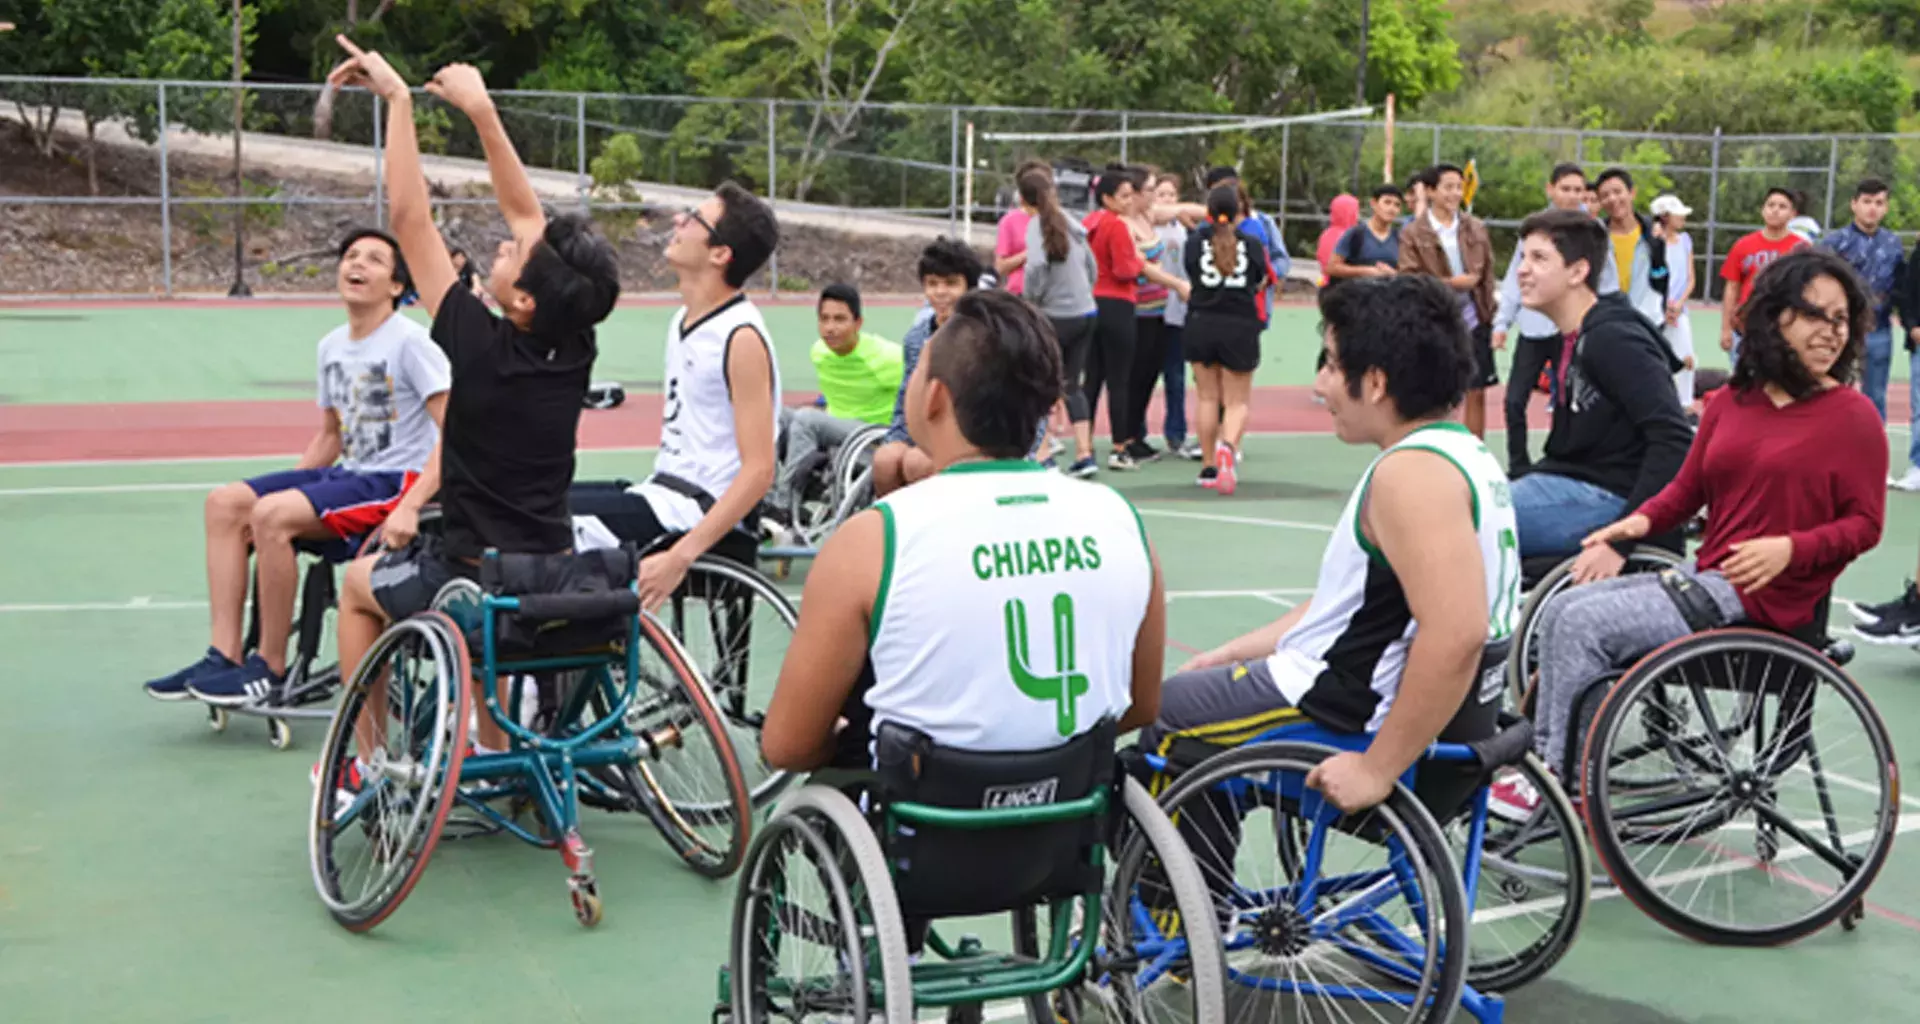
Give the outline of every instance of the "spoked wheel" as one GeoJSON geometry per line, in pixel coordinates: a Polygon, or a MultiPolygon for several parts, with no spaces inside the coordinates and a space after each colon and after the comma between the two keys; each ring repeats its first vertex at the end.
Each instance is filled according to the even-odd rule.
{"type": "MultiPolygon", "coordinates": [[[[646,813],[668,843],[695,870],[710,877],[726,877],[739,866],[752,829],[752,806],[729,724],[701,677],[691,669],[684,650],[652,615],[641,615],[640,683],[632,703],[622,713],[626,731],[640,740],[636,762],[614,766],[597,776],[632,809],[646,813]]],[[[588,702],[598,716],[611,713],[623,672],[613,671],[594,680],[600,688],[588,702]]]]}
{"type": "Polygon", "coordinates": [[[1229,998],[1219,915],[1201,866],[1164,810],[1135,779],[1127,778],[1123,790],[1126,819],[1103,908],[1095,966],[1100,985],[1097,995],[1106,1019],[1122,1024],[1226,1021],[1229,998]]]}
{"type": "Polygon", "coordinates": [[[352,931],[368,931],[390,915],[408,895],[427,866],[453,803],[467,740],[469,655],[459,630],[445,615],[430,611],[391,625],[375,642],[348,688],[326,740],[310,818],[310,858],[314,881],[322,901],[336,920],[352,931]]]}
{"type": "MultiPolygon", "coordinates": [[[[1574,559],[1570,558],[1557,566],[1527,593],[1514,633],[1511,654],[1507,664],[1509,710],[1525,714],[1524,703],[1531,688],[1531,681],[1538,666],[1540,613],[1547,602],[1574,586],[1572,575],[1574,559]]],[[[1652,572],[1675,566],[1682,561],[1681,557],[1663,548],[1650,545],[1636,545],[1628,556],[1620,573],[1652,572]]]]}
{"type": "Polygon", "coordinates": [[[747,858],[733,911],[729,976],[732,1019],[739,1024],[791,1024],[853,1021],[913,1024],[914,1012],[905,930],[883,853],[861,813],[845,795],[826,787],[808,786],[788,796],[761,831],[747,858]]]}
{"type": "MultiPolygon", "coordinates": [[[[1583,823],[1565,792],[1538,758],[1531,754],[1502,772],[1513,772],[1541,798],[1526,820],[1509,820],[1489,813],[1479,852],[1479,878],[1472,906],[1467,980],[1476,990],[1508,992],[1545,974],[1564,956],[1575,938],[1589,903],[1591,872],[1583,823]]],[[[1456,819],[1445,829],[1456,863],[1468,864],[1471,814],[1456,819]]]]}
{"type": "Polygon", "coordinates": [[[797,621],[797,613],[785,595],[759,572],[728,559],[704,555],[696,559],[684,582],[659,615],[684,648],[693,667],[707,682],[724,716],[735,748],[741,753],[752,804],[761,808],[772,802],[790,781],[790,776],[767,765],[760,755],[759,731],[797,621]]]}
{"type": "Polygon", "coordinates": [[[1462,994],[1468,958],[1453,952],[1468,949],[1468,922],[1460,877],[1437,824],[1411,794],[1397,785],[1385,803],[1360,815],[1343,815],[1305,785],[1305,776],[1334,750],[1311,744],[1276,742],[1243,747],[1214,756],[1178,778],[1158,799],[1198,862],[1212,899],[1212,932],[1225,935],[1228,1006],[1236,1021],[1290,1021],[1326,1017],[1439,1024],[1452,1020],[1462,994]]]}
{"type": "Polygon", "coordinates": [[[1628,898],[1662,925],[1698,941],[1727,945],[1772,945],[1795,941],[1855,912],[1888,855],[1897,827],[1897,772],[1886,728],[1857,684],[1817,651],[1779,635],[1752,629],[1724,629],[1685,638],[1653,652],[1626,673],[1608,695],[1585,742],[1583,784],[1588,825],[1599,860],[1628,898]],[[1619,784],[1624,751],[1657,748],[1662,758],[1689,767],[1688,785],[1663,789],[1619,784]]]}
{"type": "Polygon", "coordinates": [[[874,454],[885,440],[889,428],[882,426],[872,426],[855,433],[836,451],[833,469],[834,484],[833,493],[835,507],[834,522],[836,526],[873,503],[872,466],[874,454]]]}

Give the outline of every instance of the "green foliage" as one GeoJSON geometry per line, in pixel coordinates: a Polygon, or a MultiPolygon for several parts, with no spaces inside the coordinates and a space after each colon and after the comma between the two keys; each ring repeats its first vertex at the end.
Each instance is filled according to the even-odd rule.
{"type": "MultiPolygon", "coordinates": [[[[184,204],[176,207],[176,222],[185,227],[199,242],[208,243],[223,238],[230,239],[234,219],[232,206],[208,202],[184,204]]],[[[245,180],[243,184],[242,198],[255,201],[247,203],[243,217],[247,234],[276,230],[285,222],[286,208],[284,204],[258,201],[275,199],[280,196],[279,188],[271,184],[245,180]]],[[[213,200],[231,198],[231,182],[187,177],[176,185],[177,194],[190,199],[213,200]]]]}
{"type": "Polygon", "coordinates": [[[620,202],[639,202],[639,192],[630,183],[645,176],[646,164],[638,138],[630,133],[611,136],[603,143],[599,154],[591,160],[589,167],[596,188],[609,192],[620,202]]]}

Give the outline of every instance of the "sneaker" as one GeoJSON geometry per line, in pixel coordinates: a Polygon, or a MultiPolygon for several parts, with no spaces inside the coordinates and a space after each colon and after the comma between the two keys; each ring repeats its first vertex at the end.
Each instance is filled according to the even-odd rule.
{"type": "Polygon", "coordinates": [[[1170,442],[1169,448],[1177,448],[1177,454],[1179,458],[1190,461],[1200,461],[1204,460],[1204,454],[1197,440],[1188,439],[1181,442],[1176,446],[1170,442]]]}
{"type": "Polygon", "coordinates": [[[1857,621],[1864,623],[1874,623],[1908,603],[1920,603],[1920,589],[1913,580],[1908,580],[1900,597],[1892,600],[1875,604],[1862,604],[1855,602],[1847,602],[1849,609],[1857,621]]]}
{"type": "Polygon", "coordinates": [[[1869,606],[1879,614],[1875,621],[1859,625],[1853,632],[1867,642],[1882,645],[1920,647],[1920,594],[1911,583],[1899,601],[1879,606],[1869,606]]]}
{"type": "Polygon", "coordinates": [[[1530,821],[1538,812],[1542,799],[1538,791],[1525,776],[1518,772],[1508,771],[1493,783],[1489,795],[1489,812],[1509,822],[1522,823],[1530,821]]]}
{"type": "Polygon", "coordinates": [[[1920,466],[1910,467],[1905,474],[1897,479],[1889,478],[1889,488],[1906,492],[1920,492],[1920,466]]]}
{"type": "Polygon", "coordinates": [[[1217,442],[1215,452],[1215,464],[1218,471],[1214,490],[1223,495],[1233,495],[1237,485],[1237,459],[1233,450],[1224,442],[1217,442]]]}
{"type": "Polygon", "coordinates": [[[1057,457],[1050,453],[1046,458],[1039,460],[1038,464],[1044,469],[1050,471],[1057,471],[1060,469],[1057,457]]]}
{"type": "MultiPolygon", "coordinates": [[[[345,814],[357,799],[364,787],[364,781],[361,769],[362,762],[356,757],[348,766],[344,777],[336,788],[334,812],[335,817],[345,814]]],[[[316,788],[320,785],[323,768],[322,763],[316,762],[310,772],[310,784],[316,788]]]]}
{"type": "Polygon", "coordinates": [[[206,703],[230,707],[260,703],[284,684],[284,673],[275,674],[259,654],[255,653],[249,656],[244,664],[231,669],[194,680],[188,684],[188,690],[195,697],[206,703]]]}
{"type": "Polygon", "coordinates": [[[1128,443],[1125,450],[1128,455],[1137,463],[1143,464],[1159,460],[1163,456],[1163,451],[1142,440],[1136,440],[1128,443]]]}
{"type": "Polygon", "coordinates": [[[1196,481],[1197,485],[1203,488],[1212,489],[1216,488],[1218,479],[1218,470],[1214,467],[1204,467],[1200,472],[1196,481]]]}
{"type": "Polygon", "coordinates": [[[1074,461],[1066,470],[1066,475],[1078,479],[1089,479],[1096,475],[1098,471],[1097,459],[1091,455],[1074,461]]]}
{"type": "Polygon", "coordinates": [[[235,669],[237,665],[216,649],[210,646],[199,661],[174,673],[145,683],[143,687],[148,696],[161,701],[177,701],[193,699],[188,687],[195,681],[213,675],[235,669]]]}
{"type": "Polygon", "coordinates": [[[1133,471],[1138,469],[1138,464],[1125,449],[1112,451],[1107,462],[1107,469],[1117,471],[1133,471]]]}

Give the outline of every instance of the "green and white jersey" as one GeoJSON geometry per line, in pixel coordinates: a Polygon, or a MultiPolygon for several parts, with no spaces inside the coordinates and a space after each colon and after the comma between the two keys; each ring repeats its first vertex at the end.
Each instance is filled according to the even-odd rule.
{"type": "Polygon", "coordinates": [[[1282,637],[1267,664],[1286,699],[1324,726],[1352,731],[1376,731],[1388,714],[1397,693],[1412,638],[1417,630],[1400,582],[1380,551],[1361,533],[1361,517],[1373,473],[1381,460],[1396,451],[1419,448],[1443,455],[1459,469],[1470,486],[1489,614],[1488,641],[1509,637],[1516,622],[1520,599],[1520,576],[1515,519],[1505,471],[1484,445],[1462,426],[1450,422],[1421,427],[1373,459],[1350,498],[1324,553],[1310,607],[1304,619],[1282,637]]]}
{"type": "Polygon", "coordinates": [[[1110,487],[1066,478],[1029,461],[962,463],[889,496],[876,505],[885,521],[885,564],[870,624],[869,657],[874,683],[866,698],[877,726],[888,721],[923,731],[941,746],[981,752],[1039,750],[1058,746],[1109,716],[1119,718],[1130,706],[1134,645],[1151,597],[1152,573],[1143,527],[1131,505],[1110,487]]]}

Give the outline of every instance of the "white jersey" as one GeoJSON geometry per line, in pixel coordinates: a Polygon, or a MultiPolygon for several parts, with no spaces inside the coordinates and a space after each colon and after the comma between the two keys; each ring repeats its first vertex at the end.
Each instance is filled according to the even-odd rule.
{"type": "Polygon", "coordinates": [[[1422,449],[1442,454],[1462,472],[1470,487],[1489,610],[1488,640],[1505,639],[1514,629],[1520,598],[1520,573],[1515,518],[1505,473],[1486,447],[1458,423],[1441,423],[1419,428],[1375,458],[1352,494],[1326,548],[1310,606],[1305,618],[1281,638],[1267,665],[1286,700],[1328,727],[1373,731],[1379,728],[1395,700],[1416,626],[1400,582],[1377,548],[1362,534],[1360,518],[1373,474],[1381,459],[1399,450],[1422,449]]]}
{"type": "Polygon", "coordinates": [[[887,721],[921,730],[942,746],[971,751],[1039,750],[1055,747],[1130,708],[1134,645],[1151,596],[1152,572],[1143,528],[1130,503],[1109,487],[1070,479],[1029,462],[963,463],[887,497],[877,505],[886,521],[886,561],[872,617],[868,655],[874,683],[865,700],[874,712],[874,728],[887,721]]]}
{"type": "MultiPolygon", "coordinates": [[[[750,328],[767,347],[774,403],[782,393],[778,366],[764,321],[757,307],[741,293],[691,325],[685,323],[686,309],[681,307],[668,327],[664,377],[666,389],[659,449],[651,477],[633,490],[648,500],[661,524],[669,530],[683,531],[693,528],[704,514],[700,501],[659,481],[664,474],[704,492],[709,504],[720,497],[734,481],[741,464],[727,364],[730,340],[740,327],[750,328]]],[[[777,417],[770,417],[769,432],[777,431],[777,417]]]]}

